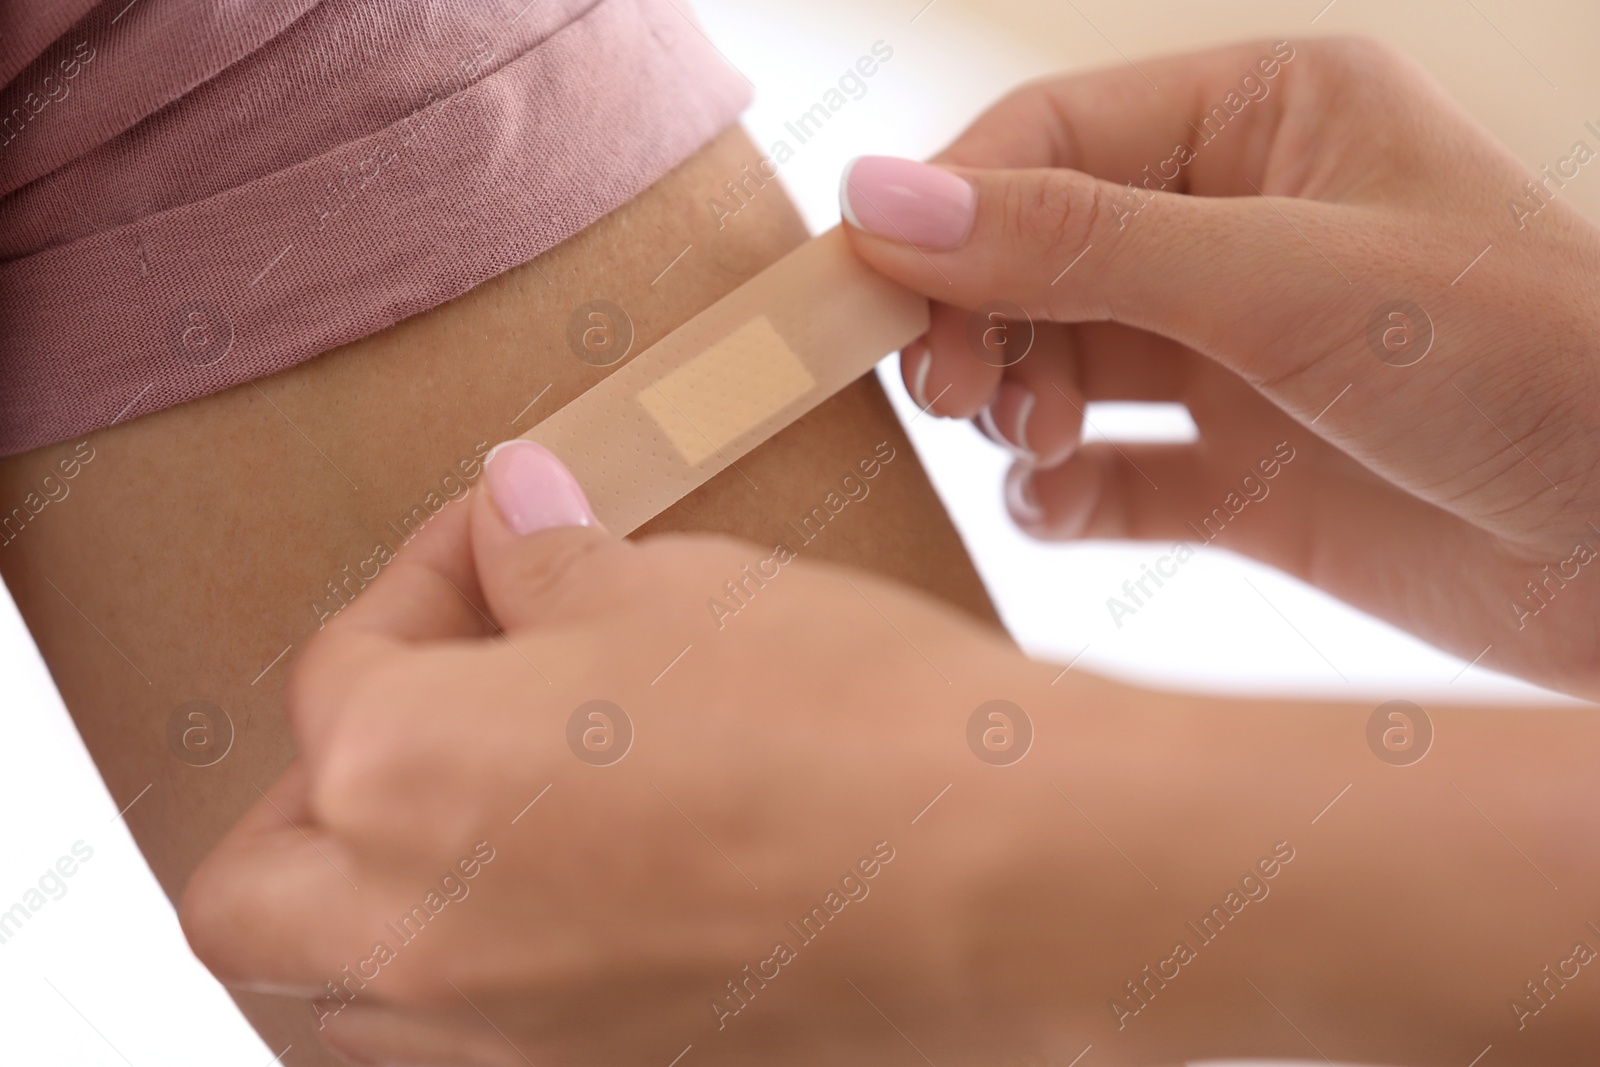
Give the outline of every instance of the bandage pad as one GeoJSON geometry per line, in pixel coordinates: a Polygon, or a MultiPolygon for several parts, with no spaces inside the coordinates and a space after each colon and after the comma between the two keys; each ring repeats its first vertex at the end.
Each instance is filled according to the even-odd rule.
{"type": "Polygon", "coordinates": [[[690,320],[525,434],[560,457],[581,484],[598,519],[617,536],[632,532],[868,371],[882,358],[928,330],[928,301],[869,269],[851,251],[842,231],[835,229],[803,245],[690,320]]]}

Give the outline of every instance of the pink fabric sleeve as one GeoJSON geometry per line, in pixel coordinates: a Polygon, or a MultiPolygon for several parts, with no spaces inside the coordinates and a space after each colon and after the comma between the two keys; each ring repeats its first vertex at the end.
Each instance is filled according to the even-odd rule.
{"type": "Polygon", "coordinates": [[[187,0],[0,2],[0,302],[0,455],[39,447],[274,373],[444,302],[561,242],[641,191],[735,120],[750,92],[675,0],[295,0],[234,4],[187,0]]]}

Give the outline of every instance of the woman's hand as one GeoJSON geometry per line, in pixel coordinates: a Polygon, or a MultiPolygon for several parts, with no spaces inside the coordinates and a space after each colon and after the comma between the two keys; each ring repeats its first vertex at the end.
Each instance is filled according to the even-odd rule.
{"type": "Polygon", "coordinates": [[[327,1044],[357,1063],[400,1064],[632,1063],[680,1066],[1024,1062],[1134,1064],[1226,1057],[1308,1055],[1305,1035],[1346,1061],[1460,1065],[1491,1043],[1530,1063],[1588,1063],[1597,1038],[1580,982],[1548,1011],[1521,984],[1580,935],[1600,885],[1595,856],[1600,720],[1580,709],[1529,715],[1430,708],[1438,752],[1373,748],[1374,709],[1161,696],[1028,662],[995,635],[912,593],[867,577],[726,540],[684,536],[624,545],[596,529],[571,477],[535,445],[497,449],[469,502],[449,506],[300,657],[287,696],[300,758],[204,862],[185,891],[180,917],[198,955],[231,985],[308,997],[327,1044]]]}
{"type": "Polygon", "coordinates": [[[1600,233],[1561,200],[1560,189],[1600,156],[1600,129],[1573,129],[1574,147],[1536,175],[1514,160],[1411,63],[1363,40],[1243,45],[1034,85],[995,106],[931,167],[898,160],[858,160],[841,190],[855,248],[871,265],[938,301],[931,333],[901,359],[906,383],[919,402],[941,416],[973,417],[1019,456],[1006,485],[1010,513],[1027,532],[1045,538],[1118,537],[1212,541],[1266,560],[1464,656],[1586,695],[1600,694],[1600,308],[1600,233]],[[1200,441],[1182,446],[1078,445],[1086,401],[1183,401],[1200,427],[1200,441]]]}
{"type": "Polygon", "coordinates": [[[187,888],[182,917],[198,954],[221,975],[247,986],[313,997],[327,1042],[360,1062],[510,1064],[556,1062],[666,1063],[692,1042],[697,1062],[872,1062],[899,1055],[902,1040],[849,985],[917,1024],[917,1011],[958,1011],[954,901],[1009,836],[968,816],[909,823],[942,789],[993,773],[964,744],[973,709],[1039,676],[1001,637],[896,586],[794,559],[794,553],[701,536],[624,543],[593,527],[581,491],[548,452],[518,441],[492,455],[486,474],[500,508],[481,490],[446,511],[307,649],[291,677],[287,709],[301,759],[209,858],[187,888]]]}

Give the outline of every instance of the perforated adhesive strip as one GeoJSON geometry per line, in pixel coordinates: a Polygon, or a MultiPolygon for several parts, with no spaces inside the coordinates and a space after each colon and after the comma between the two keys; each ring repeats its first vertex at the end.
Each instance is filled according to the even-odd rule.
{"type": "Polygon", "coordinates": [[[851,251],[837,228],[807,243],[690,320],[525,434],[561,458],[581,484],[597,517],[613,533],[626,536],[868,371],[884,356],[926,332],[929,322],[928,301],[867,268],[851,251]]]}

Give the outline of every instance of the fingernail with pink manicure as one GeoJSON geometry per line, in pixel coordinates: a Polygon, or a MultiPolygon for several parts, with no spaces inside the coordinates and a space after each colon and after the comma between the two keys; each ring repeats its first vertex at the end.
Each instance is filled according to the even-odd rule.
{"type": "Polygon", "coordinates": [[[492,497],[503,519],[515,533],[522,535],[553,528],[577,526],[584,527],[599,525],[578,482],[556,456],[537,443],[524,439],[515,439],[496,446],[485,460],[485,477],[492,497]]]}
{"type": "Polygon", "coordinates": [[[972,185],[954,173],[935,166],[895,157],[863,156],[848,165],[842,178],[840,194],[842,215],[849,224],[875,235],[935,251],[953,250],[964,244],[974,224],[977,193],[972,185]]]}
{"type": "Polygon", "coordinates": [[[1007,448],[1017,457],[1035,464],[1039,457],[1030,444],[1028,436],[1029,423],[1036,401],[1032,390],[1015,382],[1001,382],[992,400],[978,414],[980,428],[993,442],[1007,448]],[[1003,433],[996,421],[996,410],[1001,412],[1008,427],[1003,433]]]}
{"type": "Polygon", "coordinates": [[[1005,499],[1012,518],[1025,530],[1037,527],[1045,517],[1032,482],[1033,468],[1025,463],[1015,463],[1005,477],[1005,499]]]}
{"type": "Polygon", "coordinates": [[[926,411],[932,406],[932,401],[928,399],[927,386],[933,360],[932,352],[926,341],[919,340],[908,346],[902,354],[902,359],[911,370],[907,387],[909,394],[920,410],[926,411]]]}

